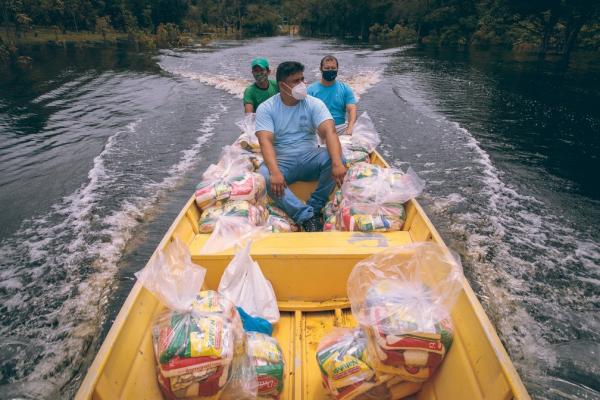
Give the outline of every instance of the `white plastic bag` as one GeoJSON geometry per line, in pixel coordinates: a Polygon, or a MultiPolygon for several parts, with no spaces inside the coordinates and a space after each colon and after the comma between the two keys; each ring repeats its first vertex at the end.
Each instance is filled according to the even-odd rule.
{"type": "Polygon", "coordinates": [[[280,317],[276,299],[271,283],[265,278],[259,266],[250,256],[250,251],[251,241],[246,246],[238,251],[224,272],[219,285],[218,291],[253,317],[260,317],[272,323],[276,323],[280,317]]]}
{"type": "Polygon", "coordinates": [[[248,151],[255,152],[260,152],[260,148],[259,141],[256,135],[255,128],[255,113],[250,113],[245,115],[244,119],[237,122],[236,121],[236,125],[242,130],[242,134],[236,141],[240,147],[248,151]]]}
{"type": "Polygon", "coordinates": [[[217,164],[211,164],[203,174],[202,176],[203,181],[208,181],[220,179],[226,179],[232,177],[243,175],[247,172],[251,172],[255,169],[248,153],[241,149],[230,145],[224,147],[219,160],[217,164]]]}
{"type": "Polygon", "coordinates": [[[159,250],[150,261],[145,268],[135,273],[136,277],[145,288],[153,293],[163,303],[172,310],[183,311],[189,310],[204,281],[206,270],[202,267],[195,264],[191,261],[191,256],[187,247],[182,241],[177,238],[167,246],[164,251],[159,250]]]}
{"type": "Polygon", "coordinates": [[[375,128],[373,123],[367,113],[363,112],[357,119],[352,132],[352,142],[349,147],[353,150],[363,151],[369,153],[375,150],[380,143],[380,138],[378,133],[375,128]]]}
{"type": "Polygon", "coordinates": [[[253,225],[246,217],[232,216],[222,216],[218,218],[212,233],[202,248],[200,253],[207,254],[220,252],[235,246],[243,246],[248,240],[262,238],[268,231],[268,227],[263,225],[259,226],[253,225]]]}
{"type": "MultiPolygon", "coordinates": [[[[418,328],[420,324],[428,327],[431,320],[447,318],[459,293],[462,289],[463,272],[459,257],[434,242],[421,242],[392,248],[375,254],[356,264],[349,276],[347,290],[354,317],[364,326],[373,326],[382,319],[390,316],[383,307],[388,303],[393,304],[404,303],[411,304],[420,302],[428,307],[416,313],[411,329],[418,328]],[[372,312],[374,308],[378,309],[377,319],[372,312]],[[403,291],[394,289],[405,286],[403,291]]],[[[391,307],[391,313],[396,313],[398,307],[391,307]]]]}

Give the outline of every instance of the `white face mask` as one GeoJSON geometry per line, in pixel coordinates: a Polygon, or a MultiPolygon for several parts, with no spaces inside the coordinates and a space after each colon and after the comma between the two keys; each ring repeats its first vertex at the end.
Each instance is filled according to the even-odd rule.
{"type": "MultiPolygon", "coordinates": [[[[305,82],[301,82],[295,86],[291,89],[291,96],[295,99],[300,101],[301,100],[305,99],[307,95],[307,88],[305,82]]],[[[285,85],[289,88],[291,87],[284,82],[285,85]]]]}

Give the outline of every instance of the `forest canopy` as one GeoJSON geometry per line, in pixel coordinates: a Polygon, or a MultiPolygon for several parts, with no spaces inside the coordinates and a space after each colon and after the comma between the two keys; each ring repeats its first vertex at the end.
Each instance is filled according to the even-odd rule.
{"type": "Polygon", "coordinates": [[[545,52],[552,51],[567,54],[576,48],[600,50],[600,0],[372,0],[368,1],[332,0],[253,0],[0,0],[0,22],[7,34],[26,35],[41,27],[52,27],[60,31],[129,32],[155,33],[159,30],[175,30],[192,35],[201,35],[222,33],[244,35],[272,35],[285,30],[291,25],[299,28],[301,34],[312,36],[333,36],[382,42],[411,43],[416,42],[442,46],[459,46],[504,47],[520,50],[545,52]]]}

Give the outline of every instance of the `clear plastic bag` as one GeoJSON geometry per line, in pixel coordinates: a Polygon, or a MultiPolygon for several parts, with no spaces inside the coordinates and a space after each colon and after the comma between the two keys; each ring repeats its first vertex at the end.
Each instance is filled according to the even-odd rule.
{"type": "Polygon", "coordinates": [[[256,374],[246,353],[246,339],[239,316],[233,304],[223,296],[213,291],[205,291],[199,293],[192,305],[191,310],[186,312],[170,311],[159,315],[154,322],[152,332],[154,349],[158,367],[158,378],[161,390],[167,399],[183,399],[214,396],[233,399],[256,397],[257,383],[256,374]]]}
{"type": "Polygon", "coordinates": [[[374,255],[358,263],[354,268],[348,280],[348,294],[353,314],[368,336],[367,361],[379,372],[400,376],[407,381],[420,382],[427,380],[441,363],[452,342],[453,334],[450,312],[462,287],[463,276],[460,261],[443,247],[434,243],[426,242],[393,248],[374,255]]]}
{"type": "Polygon", "coordinates": [[[271,323],[275,323],[279,320],[280,316],[276,298],[271,284],[264,276],[258,264],[251,258],[250,254],[251,240],[246,245],[238,251],[223,273],[218,289],[220,293],[224,295],[251,316],[263,318],[271,323]]]}
{"type": "Polygon", "coordinates": [[[352,399],[370,390],[380,383],[377,378],[375,372],[367,362],[366,353],[367,340],[363,332],[359,329],[336,328],[322,338],[317,348],[316,358],[321,372],[325,387],[334,398],[338,400],[352,399]]]}
{"type": "Polygon", "coordinates": [[[224,251],[232,247],[238,246],[242,246],[250,240],[257,240],[265,236],[269,231],[268,227],[263,225],[256,226],[250,222],[247,218],[234,216],[222,216],[218,218],[213,231],[210,236],[201,249],[201,253],[206,254],[210,254],[224,251]]]}
{"type": "Polygon", "coordinates": [[[362,152],[370,153],[374,151],[380,143],[380,137],[374,126],[372,121],[366,112],[363,112],[357,119],[352,132],[352,141],[350,147],[353,150],[364,151],[362,152]]]}
{"type": "Polygon", "coordinates": [[[285,372],[285,363],[282,351],[276,339],[265,334],[254,332],[247,332],[248,355],[256,371],[258,382],[258,397],[265,398],[279,399],[283,391],[285,372]]]}
{"type": "Polygon", "coordinates": [[[355,202],[364,203],[374,203],[378,204],[389,203],[403,203],[417,196],[423,191],[424,183],[410,167],[406,173],[394,168],[382,168],[375,165],[364,163],[359,163],[351,167],[342,187],[342,192],[344,199],[355,202]]]}
{"type": "Polygon", "coordinates": [[[220,159],[217,164],[211,164],[203,174],[203,181],[209,181],[228,178],[243,175],[247,172],[251,172],[255,170],[254,165],[248,153],[241,149],[234,146],[225,146],[221,154],[220,159]]]}
{"type": "Polygon", "coordinates": [[[255,152],[260,152],[260,147],[258,139],[256,136],[255,127],[255,114],[251,113],[245,114],[245,118],[235,123],[242,131],[242,135],[235,142],[242,148],[248,151],[255,152]]]}
{"type": "Polygon", "coordinates": [[[168,244],[164,250],[158,250],[146,266],[135,274],[136,277],[145,288],[150,291],[164,304],[171,309],[182,311],[189,310],[204,281],[206,269],[193,263],[187,246],[179,239],[175,237],[175,240],[168,244]]]}

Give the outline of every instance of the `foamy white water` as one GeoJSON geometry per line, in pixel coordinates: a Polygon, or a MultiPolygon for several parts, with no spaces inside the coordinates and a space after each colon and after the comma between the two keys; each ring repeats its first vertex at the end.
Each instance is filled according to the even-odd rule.
{"type": "Polygon", "coordinates": [[[114,170],[121,166],[113,162],[120,152],[127,151],[125,137],[142,133],[137,131],[144,125],[141,118],[131,122],[123,129],[110,136],[100,154],[94,158],[87,183],[55,205],[50,213],[24,222],[21,230],[0,244],[0,287],[10,295],[1,299],[6,311],[14,315],[32,313],[39,314],[38,320],[27,323],[18,318],[14,324],[0,327],[0,348],[6,356],[16,359],[16,373],[27,379],[14,385],[0,387],[0,392],[7,396],[34,396],[44,390],[43,397],[56,397],[63,385],[71,378],[72,370],[64,367],[81,359],[97,333],[104,319],[111,289],[121,256],[135,229],[168,191],[175,189],[184,176],[197,164],[202,146],[215,134],[214,125],[228,108],[221,102],[214,106],[214,112],[208,115],[197,130],[197,141],[181,152],[179,161],[171,166],[162,180],[157,182],[147,182],[138,191],[144,196],[130,196],[118,200],[120,206],[107,213],[103,210],[109,195],[128,180],[126,171],[114,170]],[[31,356],[37,360],[31,365],[31,356]]]}

